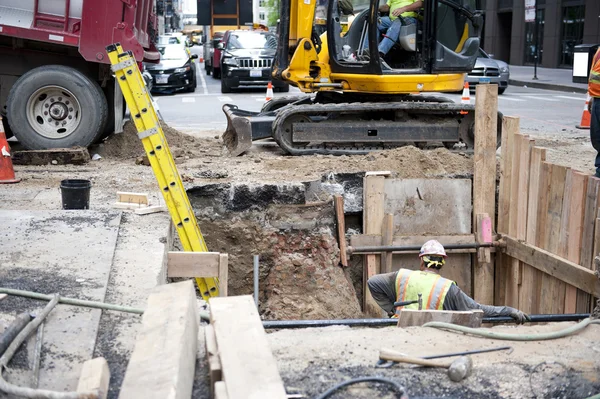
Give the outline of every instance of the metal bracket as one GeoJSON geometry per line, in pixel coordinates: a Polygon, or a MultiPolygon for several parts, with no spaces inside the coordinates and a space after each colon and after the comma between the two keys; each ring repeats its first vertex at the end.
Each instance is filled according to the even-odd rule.
{"type": "Polygon", "coordinates": [[[141,139],[143,139],[158,133],[158,129],[155,127],[138,133],[138,137],[141,139]]]}
{"type": "Polygon", "coordinates": [[[134,63],[133,59],[128,59],[123,61],[122,61],[114,65],[111,65],[111,70],[114,72],[116,72],[135,65],[135,61],[134,63]]]}

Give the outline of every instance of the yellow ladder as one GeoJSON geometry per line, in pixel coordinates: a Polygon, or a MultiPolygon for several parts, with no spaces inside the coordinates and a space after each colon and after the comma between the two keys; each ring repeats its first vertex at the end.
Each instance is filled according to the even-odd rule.
{"type": "MultiPolygon", "coordinates": [[[[130,111],[140,138],[147,155],[183,247],[184,251],[207,252],[208,250],[170,150],[143,78],[131,51],[124,52],[121,44],[117,43],[106,47],[111,64],[111,68],[115,75],[130,111]]],[[[199,291],[205,300],[219,295],[217,278],[196,278],[199,291]]]]}

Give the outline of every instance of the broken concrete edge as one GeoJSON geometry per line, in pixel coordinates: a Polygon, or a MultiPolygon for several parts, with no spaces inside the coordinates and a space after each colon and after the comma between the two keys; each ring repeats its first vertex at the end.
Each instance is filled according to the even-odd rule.
{"type": "MultiPolygon", "coordinates": [[[[239,212],[249,210],[262,210],[273,204],[299,205],[331,201],[334,195],[342,195],[344,199],[344,214],[356,214],[363,211],[363,178],[368,172],[356,172],[354,173],[329,173],[324,175],[318,180],[303,182],[292,182],[283,184],[267,183],[260,184],[256,183],[250,184],[234,183],[210,183],[191,187],[187,189],[188,194],[196,199],[207,198],[217,198],[221,200],[219,208],[213,210],[218,213],[239,212]]],[[[444,179],[473,179],[473,174],[443,176],[444,179]]]]}
{"type": "Polygon", "coordinates": [[[199,324],[197,302],[193,282],[187,281],[159,286],[149,295],[146,310],[142,318],[142,325],[137,337],[135,346],[130,358],[118,398],[139,399],[175,399],[191,397],[194,379],[199,324]]]}

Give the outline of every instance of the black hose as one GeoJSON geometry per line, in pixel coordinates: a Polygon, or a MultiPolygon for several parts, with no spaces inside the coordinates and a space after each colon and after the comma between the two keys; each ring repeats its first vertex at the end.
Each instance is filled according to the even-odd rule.
{"type": "Polygon", "coordinates": [[[16,337],[27,325],[31,321],[31,317],[29,313],[23,313],[18,315],[3,333],[0,337],[0,356],[2,356],[6,350],[10,345],[16,337]]]}
{"type": "Polygon", "coordinates": [[[324,399],[330,397],[334,393],[339,390],[350,385],[366,382],[374,382],[386,384],[392,387],[399,394],[399,398],[404,397],[405,391],[403,387],[398,383],[390,379],[381,377],[362,377],[343,382],[329,389],[315,399],[324,399]]]}
{"type": "MultiPolygon", "coordinates": [[[[283,329],[306,328],[310,328],[334,326],[367,327],[382,327],[393,326],[397,324],[397,319],[393,318],[384,318],[382,319],[344,319],[322,320],[287,320],[263,321],[263,327],[266,329],[283,329]]],[[[578,321],[590,317],[590,314],[551,314],[549,315],[531,315],[531,322],[553,322],[578,321]]],[[[483,317],[483,323],[490,323],[494,324],[501,323],[513,323],[514,319],[510,317],[483,317]]]]}

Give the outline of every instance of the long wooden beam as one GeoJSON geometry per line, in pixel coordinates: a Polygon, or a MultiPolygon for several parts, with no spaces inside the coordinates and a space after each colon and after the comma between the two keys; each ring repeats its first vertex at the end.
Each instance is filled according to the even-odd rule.
{"type": "Polygon", "coordinates": [[[600,298],[600,278],[592,271],[575,263],[530,244],[525,243],[509,236],[503,236],[502,240],[507,244],[504,250],[507,255],[534,267],[537,269],[595,296],[600,298]]]}

